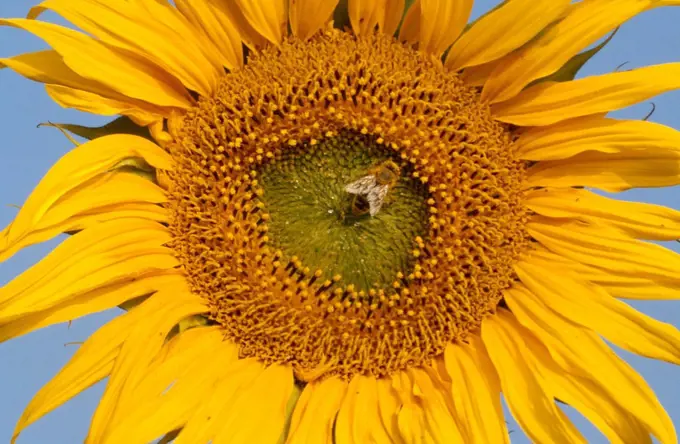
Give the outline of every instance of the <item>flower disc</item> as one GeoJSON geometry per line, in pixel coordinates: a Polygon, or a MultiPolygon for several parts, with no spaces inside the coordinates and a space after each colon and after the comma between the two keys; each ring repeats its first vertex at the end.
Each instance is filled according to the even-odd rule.
{"type": "Polygon", "coordinates": [[[320,275],[333,276],[340,275],[344,286],[352,285],[358,293],[391,285],[398,273],[411,268],[415,259],[411,254],[416,236],[424,236],[427,231],[428,199],[427,186],[411,175],[415,168],[407,166],[397,181],[391,186],[386,184],[387,194],[378,213],[371,217],[365,196],[349,194],[345,189],[348,183],[366,176],[373,182],[372,170],[389,161],[394,153],[375,143],[373,136],[350,133],[343,133],[335,137],[321,139],[314,147],[305,142],[297,149],[284,151],[280,159],[266,164],[258,174],[264,193],[260,198],[269,216],[267,233],[272,245],[284,252],[288,257],[295,256],[304,264],[314,264],[320,275]]]}
{"type": "Polygon", "coordinates": [[[227,74],[214,97],[201,100],[175,128],[177,143],[169,148],[180,164],[168,180],[171,192],[173,245],[185,267],[194,291],[210,301],[212,320],[222,325],[228,337],[240,345],[241,356],[254,356],[266,362],[291,363],[299,379],[312,380],[325,373],[347,376],[357,373],[383,375],[433,359],[450,342],[463,341],[497,305],[515,278],[511,265],[527,244],[521,186],[526,164],[513,158],[512,132],[492,119],[487,106],[480,103],[478,90],[464,85],[456,74],[444,72],[431,58],[382,36],[357,37],[338,31],[329,31],[307,42],[291,39],[278,48],[252,55],[244,70],[227,74]],[[398,184],[389,191],[384,207],[375,217],[352,215],[351,195],[342,188],[386,159],[393,159],[402,166],[398,184]]]}

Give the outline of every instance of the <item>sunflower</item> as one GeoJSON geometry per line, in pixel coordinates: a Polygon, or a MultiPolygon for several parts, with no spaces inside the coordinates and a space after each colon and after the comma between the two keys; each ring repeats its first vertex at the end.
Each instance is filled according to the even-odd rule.
{"type": "Polygon", "coordinates": [[[91,424],[86,443],[145,443],[158,439],[180,443],[509,443],[500,397],[530,440],[543,444],[586,441],[560,408],[561,403],[577,409],[613,443],[677,442],[674,425],[644,380],[609,348],[605,340],[642,356],[680,364],[680,331],[636,311],[620,299],[676,299],[680,297],[680,255],[651,242],[680,239],[680,212],[654,205],[614,200],[588,190],[616,191],[680,185],[680,132],[653,122],[609,119],[605,114],[680,87],[680,62],[573,80],[578,69],[607,42],[585,50],[641,11],[680,3],[672,0],[510,0],[468,25],[473,0],[68,0],[45,0],[23,19],[2,19],[0,25],[20,28],[45,40],[52,49],[0,59],[0,65],[42,84],[58,105],[117,118],[104,128],[57,125],[91,140],[77,145],[45,175],[0,238],[1,261],[20,249],[67,232],[69,236],[42,260],[0,289],[0,340],[5,341],[46,326],[118,306],[126,310],[87,339],[66,366],[34,398],[19,421],[12,441],[29,425],[96,382],[109,378],[91,424]],[[55,11],[79,30],[38,20],[45,10],[55,11]]]}

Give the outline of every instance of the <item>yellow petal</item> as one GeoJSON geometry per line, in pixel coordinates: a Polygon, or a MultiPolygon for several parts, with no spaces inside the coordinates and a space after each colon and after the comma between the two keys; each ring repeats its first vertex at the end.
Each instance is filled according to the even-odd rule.
{"type": "Polygon", "coordinates": [[[162,348],[149,364],[146,373],[136,386],[133,393],[126,397],[126,405],[121,404],[120,409],[134,409],[138,404],[163,395],[174,382],[183,378],[193,367],[198,362],[204,363],[210,359],[218,349],[220,353],[230,352],[235,360],[238,351],[234,345],[232,349],[225,349],[222,343],[224,334],[219,326],[209,326],[189,329],[174,336],[164,344],[162,348]]]}
{"type": "Polygon", "coordinates": [[[113,308],[135,298],[150,294],[160,289],[179,285],[186,278],[178,273],[170,272],[150,273],[135,279],[101,287],[58,304],[43,311],[28,314],[24,316],[20,316],[7,323],[0,324],[0,342],[52,325],[73,320],[83,316],[113,308]]]}
{"type": "Polygon", "coordinates": [[[536,187],[562,187],[585,186],[613,192],[617,192],[635,188],[661,187],[672,186],[680,184],[680,151],[675,151],[653,147],[643,147],[637,149],[633,148],[610,154],[592,151],[582,153],[563,160],[548,161],[540,162],[529,169],[525,184],[527,188],[536,187]]]}
{"type": "Polygon", "coordinates": [[[386,4],[385,0],[348,0],[348,13],[351,25],[353,30],[356,35],[364,35],[372,33],[379,22],[385,16],[386,4]]]}
{"type": "Polygon", "coordinates": [[[107,116],[123,115],[129,117],[142,126],[147,126],[156,122],[161,122],[166,113],[162,111],[159,113],[150,111],[143,109],[148,107],[143,104],[139,104],[133,103],[129,100],[120,100],[112,99],[88,92],[79,89],[56,85],[46,85],[45,89],[54,102],[65,108],[70,108],[89,113],[107,116]]]}
{"type": "Polygon", "coordinates": [[[290,26],[293,34],[300,39],[305,40],[309,38],[322,28],[329,20],[338,4],[338,0],[290,0],[289,13],[290,26]]]}
{"type": "Polygon", "coordinates": [[[541,126],[576,117],[617,110],[650,98],[662,93],[680,88],[680,63],[668,63],[626,71],[594,76],[567,82],[550,82],[540,83],[526,89],[512,99],[492,105],[492,113],[497,120],[522,126],[541,126]]]}
{"type": "Polygon", "coordinates": [[[491,62],[480,65],[466,68],[462,72],[461,77],[467,85],[472,86],[483,86],[486,82],[496,66],[496,62],[491,62]]]}
{"type": "Polygon", "coordinates": [[[634,120],[618,120],[595,115],[581,117],[546,126],[530,128],[523,132],[517,141],[515,147],[515,153],[520,159],[537,161],[546,160],[562,160],[587,151],[596,151],[604,153],[617,153],[649,147],[677,152],[680,154],[680,132],[673,128],[653,122],[634,120]]]}
{"type": "Polygon", "coordinates": [[[161,367],[151,367],[159,371],[159,379],[155,381],[155,374],[147,373],[137,386],[142,393],[155,394],[157,396],[137,397],[138,401],[131,404],[120,404],[126,407],[119,420],[113,424],[103,440],[95,444],[114,444],[125,442],[133,442],[146,443],[151,442],[163,434],[182,427],[204,401],[212,399],[214,386],[225,377],[229,375],[229,370],[237,360],[237,349],[234,344],[222,341],[223,334],[217,332],[215,339],[206,343],[206,353],[202,353],[185,371],[168,369],[168,364],[161,367]],[[173,385],[168,388],[167,380],[173,385]]]}
{"type": "Polygon", "coordinates": [[[211,396],[206,400],[202,400],[183,428],[175,443],[182,444],[201,442],[209,442],[214,443],[219,442],[218,438],[230,413],[235,402],[255,387],[255,381],[262,376],[265,368],[264,364],[252,358],[235,361],[223,375],[219,377],[214,386],[211,396]]]}
{"type": "MultiPolygon", "coordinates": [[[[229,360],[223,369],[222,376],[238,358],[238,348],[232,343],[223,343],[224,333],[219,326],[209,326],[189,329],[176,335],[164,344],[162,348],[151,361],[145,374],[129,395],[125,397],[125,404],[120,403],[119,409],[123,412],[129,412],[133,417],[140,404],[155,402],[162,402],[168,393],[167,401],[172,403],[172,397],[168,394],[174,384],[186,378],[201,377],[196,372],[200,366],[209,367],[208,364],[218,352],[229,360]]],[[[186,404],[201,403],[201,399],[185,398],[186,404]]],[[[129,417],[121,417],[119,423],[127,422],[129,417]]],[[[118,429],[115,424],[113,428],[118,429]]]]}
{"type": "Polygon", "coordinates": [[[420,28],[419,41],[419,50],[430,53],[439,58],[444,52],[460,35],[467,23],[473,6],[473,0],[421,0],[420,28]]]}
{"type": "Polygon", "coordinates": [[[378,407],[380,418],[380,422],[384,431],[390,436],[390,443],[397,444],[406,444],[400,433],[398,423],[398,414],[401,408],[401,401],[392,381],[392,378],[379,378],[377,381],[378,403],[378,407]]]}
{"type": "MultiPolygon", "coordinates": [[[[564,375],[571,375],[570,379],[588,384],[594,392],[602,392],[604,396],[592,400],[603,403],[602,412],[615,406],[632,416],[663,442],[674,444],[677,440],[672,422],[643,378],[613,352],[596,334],[569,321],[550,308],[550,301],[539,298],[522,286],[518,286],[506,292],[506,301],[519,321],[536,335],[548,348],[552,357],[561,368],[564,375]]],[[[638,427],[633,421],[627,422],[625,416],[613,420],[621,433],[635,435],[638,427]]],[[[626,442],[645,442],[634,440],[630,440],[626,442]]]]}
{"type": "Polygon", "coordinates": [[[104,172],[81,184],[71,190],[56,201],[41,218],[36,221],[35,228],[41,230],[59,223],[77,214],[97,211],[101,208],[107,208],[117,204],[134,203],[163,203],[167,201],[167,196],[161,188],[146,178],[142,177],[135,173],[122,170],[115,170],[108,172],[104,172]]]}
{"type": "Polygon", "coordinates": [[[251,358],[236,361],[223,376],[219,378],[214,386],[211,396],[206,400],[201,400],[198,407],[184,426],[177,439],[175,444],[201,443],[206,442],[216,443],[234,402],[244,394],[249,392],[254,386],[254,381],[263,374],[264,365],[256,360],[251,358]]]}
{"type": "Polygon", "coordinates": [[[545,346],[535,337],[531,335],[526,335],[525,340],[532,351],[546,383],[560,400],[576,410],[593,423],[607,439],[611,443],[652,443],[649,433],[639,422],[609,398],[602,388],[590,381],[574,377],[568,374],[554,362],[545,346]]]}
{"type": "Polygon", "coordinates": [[[637,311],[626,304],[612,297],[601,288],[568,273],[551,273],[524,260],[516,264],[515,269],[521,281],[530,291],[546,300],[552,309],[572,322],[597,332],[608,340],[624,349],[640,355],[673,363],[680,364],[680,331],[671,325],[656,320],[637,311]]]}
{"type": "Polygon", "coordinates": [[[263,36],[251,25],[241,9],[235,1],[213,0],[205,0],[221,14],[225,16],[238,32],[243,43],[251,49],[258,49],[268,45],[268,40],[263,36]]]}
{"type": "Polygon", "coordinates": [[[169,215],[167,209],[155,204],[130,202],[132,203],[125,202],[117,204],[99,207],[78,214],[63,221],[65,222],[55,225],[51,225],[44,229],[32,231],[22,240],[22,244],[29,245],[37,243],[52,238],[58,234],[62,233],[77,232],[93,226],[100,223],[117,219],[145,219],[150,221],[154,221],[166,224],[169,222],[169,215]]]}
{"type": "Polygon", "coordinates": [[[240,35],[228,18],[224,11],[214,6],[210,1],[202,0],[175,0],[175,4],[178,9],[196,29],[202,30],[205,36],[210,40],[210,44],[219,52],[220,61],[224,67],[230,70],[234,70],[243,67],[243,50],[240,35]]]}
{"type": "Polygon", "coordinates": [[[217,419],[222,428],[215,436],[213,443],[236,444],[268,443],[275,443],[283,433],[286,416],[286,406],[293,390],[294,380],[292,369],[288,365],[272,364],[265,369],[252,383],[251,387],[242,390],[232,402],[227,402],[228,407],[221,420],[217,419]]]}
{"type": "Polygon", "coordinates": [[[399,35],[399,40],[413,44],[417,43],[420,35],[421,13],[421,0],[415,0],[407,10],[403,20],[399,35]]]}
{"type": "Polygon", "coordinates": [[[675,283],[671,282],[624,275],[616,275],[601,272],[591,278],[590,281],[604,288],[610,294],[615,297],[628,299],[651,300],[680,300],[680,287],[675,283]]]}
{"type": "Polygon", "coordinates": [[[505,399],[512,414],[529,438],[535,442],[544,443],[560,443],[571,444],[577,442],[586,442],[578,431],[554,402],[554,394],[543,378],[534,357],[523,338],[526,334],[524,329],[509,312],[500,308],[496,314],[484,320],[482,326],[482,337],[490,358],[498,374],[505,399]]]}
{"type": "Polygon", "coordinates": [[[181,288],[159,291],[131,310],[142,316],[143,321],[137,322],[130,330],[127,338],[122,345],[101,400],[94,414],[86,442],[91,443],[101,443],[111,424],[116,422],[117,417],[128,413],[119,411],[119,406],[124,405],[127,397],[132,397],[135,387],[143,378],[153,357],[159,352],[169,332],[179,321],[188,316],[205,312],[207,309],[198,297],[181,288]]]}
{"type": "Polygon", "coordinates": [[[349,384],[345,397],[339,410],[335,424],[335,433],[334,437],[337,444],[357,444],[371,442],[386,444],[391,442],[389,436],[383,429],[379,418],[377,382],[375,377],[358,375],[353,377],[349,384]]]}
{"type": "MultiPolygon", "coordinates": [[[[210,40],[206,39],[202,31],[202,26],[190,21],[178,11],[173,2],[165,0],[157,0],[150,2],[144,0],[123,13],[126,19],[131,18],[137,26],[142,26],[150,29],[155,28],[155,36],[162,35],[169,45],[174,45],[178,54],[174,55],[170,51],[163,47],[163,54],[171,57],[161,59],[160,54],[153,54],[149,47],[160,43],[143,44],[139,42],[131,42],[123,37],[124,43],[119,39],[117,44],[132,44],[135,49],[133,51],[142,53],[146,57],[159,58],[159,65],[163,67],[165,63],[172,63],[171,69],[178,69],[183,72],[174,62],[173,56],[181,57],[180,63],[192,64],[193,70],[191,74],[211,84],[216,78],[217,82],[223,74],[221,52],[210,40]]],[[[109,8],[118,8],[119,2],[115,0],[104,0],[109,8]]],[[[94,0],[101,3],[103,0],[94,0]]],[[[210,4],[210,0],[204,0],[210,4]]],[[[147,30],[141,30],[142,34],[147,30]]]]}
{"type": "MultiPolygon", "coordinates": [[[[649,0],[586,0],[572,5],[565,18],[549,28],[541,35],[511,56],[509,60],[497,69],[486,84],[482,94],[483,99],[495,103],[510,99],[518,94],[527,85],[534,80],[541,78],[553,73],[563,66],[569,59],[632,17],[645,10],[653,2],[649,0]]],[[[525,95],[524,91],[520,97],[525,95]]]]}
{"type": "Polygon", "coordinates": [[[633,237],[640,239],[661,240],[675,240],[680,239],[680,212],[661,206],[643,203],[620,201],[600,196],[587,190],[570,188],[562,189],[544,188],[528,192],[525,196],[525,205],[530,209],[541,215],[557,218],[570,218],[593,223],[605,225],[618,229],[633,237]]]}
{"type": "Polygon", "coordinates": [[[130,329],[140,321],[139,312],[133,310],[114,319],[103,326],[88,338],[59,373],[53,378],[36,394],[23,413],[17,424],[12,439],[12,443],[24,429],[45,415],[80,393],[109,375],[113,369],[115,360],[119,353],[121,345],[125,340],[130,329]]]}
{"type": "MultiPolygon", "coordinates": [[[[392,416],[396,416],[396,428],[400,439],[380,442],[392,443],[396,442],[411,443],[415,442],[432,443],[446,442],[453,443],[463,443],[462,439],[451,410],[453,405],[449,395],[450,387],[443,389],[446,383],[435,376],[433,372],[428,373],[423,369],[412,369],[391,375],[392,388],[397,398],[401,400],[401,405],[391,405],[395,410],[392,416]]],[[[394,425],[390,424],[388,431],[393,430],[394,425]]],[[[386,420],[382,424],[389,424],[386,420]]]]}
{"type": "Polygon", "coordinates": [[[536,2],[535,0],[513,0],[502,4],[499,8],[482,17],[471,26],[452,47],[446,60],[445,65],[450,69],[456,71],[463,68],[484,64],[504,56],[528,42],[551,23],[562,16],[570,4],[570,0],[557,0],[536,2]]]}
{"type": "Polygon", "coordinates": [[[329,443],[333,441],[333,429],[336,416],[346,392],[348,384],[340,378],[332,376],[325,379],[311,382],[305,386],[294,410],[289,434],[285,444],[329,443]]]}
{"type": "Polygon", "coordinates": [[[379,18],[378,25],[380,30],[387,35],[394,35],[399,25],[404,14],[406,4],[406,0],[385,0],[384,14],[379,18]]]}
{"type": "Polygon", "coordinates": [[[680,282],[680,277],[677,272],[680,268],[680,255],[661,246],[632,239],[613,229],[594,225],[587,226],[583,223],[537,217],[527,225],[530,235],[551,251],[572,260],[601,269],[631,276],[672,281],[676,283],[680,282]]]}
{"type": "MultiPolygon", "coordinates": [[[[456,419],[463,420],[468,418],[454,418],[452,410],[453,406],[450,395],[451,391],[450,387],[446,390],[442,390],[441,382],[434,379],[422,368],[411,368],[408,372],[413,383],[413,392],[417,407],[423,410],[425,428],[421,434],[425,442],[439,443],[444,442],[453,444],[458,443],[462,444],[466,442],[461,435],[456,419]]],[[[401,436],[405,439],[409,439],[409,436],[401,436]]]]}
{"type": "Polygon", "coordinates": [[[114,168],[126,159],[135,158],[140,158],[150,165],[159,169],[168,170],[172,168],[172,159],[170,155],[157,145],[143,138],[129,135],[118,134],[99,138],[76,147],[61,158],[48,172],[36,187],[20,210],[14,221],[4,232],[5,239],[17,239],[33,229],[36,225],[57,202],[61,198],[70,192],[93,178],[114,168]]]}
{"type": "Polygon", "coordinates": [[[170,250],[162,245],[170,241],[170,235],[166,228],[155,222],[138,219],[106,221],[67,239],[42,260],[18,276],[0,289],[0,319],[4,321],[50,308],[69,299],[103,286],[123,281],[152,272],[172,269],[179,263],[170,250]]]}
{"type": "Polygon", "coordinates": [[[168,219],[162,214],[166,211],[159,206],[142,204],[147,203],[165,202],[166,198],[165,194],[158,186],[147,180],[132,173],[122,172],[107,172],[93,178],[75,187],[49,207],[45,213],[34,221],[29,230],[19,230],[17,225],[11,224],[0,233],[0,260],[5,260],[21,248],[50,239],[58,234],[84,228],[85,224],[112,218],[115,215],[104,215],[108,212],[116,212],[116,207],[120,205],[121,215],[125,213],[129,216],[130,203],[137,203],[139,211],[147,210],[148,216],[151,220],[168,219]]]}
{"type": "Polygon", "coordinates": [[[680,299],[680,286],[671,279],[643,277],[632,275],[622,270],[602,269],[576,262],[565,257],[551,252],[544,247],[538,247],[525,257],[530,258],[531,262],[547,267],[556,267],[574,273],[583,279],[591,282],[603,288],[612,296],[621,298],[649,300],[657,299],[662,300],[671,300],[680,299]]]}
{"type": "MultiPolygon", "coordinates": [[[[268,41],[278,46],[287,34],[288,16],[288,0],[231,0],[233,1],[224,2],[232,13],[231,17],[239,17],[239,20],[233,20],[238,27],[244,18],[253,30],[268,41]]],[[[242,35],[242,39],[246,40],[246,37],[242,35]]]]}
{"type": "Polygon", "coordinates": [[[97,38],[107,45],[125,50],[137,58],[147,60],[160,67],[180,81],[188,88],[202,95],[210,95],[215,89],[222,70],[218,55],[213,45],[193,29],[191,25],[175,8],[164,2],[149,1],[142,4],[134,2],[117,2],[110,0],[44,0],[40,5],[33,8],[27,17],[35,18],[46,9],[54,11],[79,28],[97,38]]]}
{"type": "Polygon", "coordinates": [[[7,67],[21,75],[34,81],[56,86],[60,86],[79,90],[90,94],[87,98],[91,101],[81,108],[68,103],[65,99],[58,104],[67,107],[75,107],[80,110],[85,111],[95,109],[100,103],[108,108],[117,107],[121,113],[133,114],[140,120],[148,122],[161,119],[161,115],[165,116],[170,110],[149,103],[127,97],[100,83],[81,76],[69,68],[64,62],[63,58],[54,50],[41,51],[23,54],[14,57],[0,59],[0,69],[7,67]]]}
{"type": "Polygon", "coordinates": [[[9,68],[21,75],[34,81],[49,84],[53,84],[75,88],[79,88],[99,95],[114,94],[114,91],[98,82],[91,80],[78,74],[69,68],[64,62],[63,57],[53,50],[44,50],[42,51],[32,52],[18,55],[10,58],[0,58],[0,68],[9,68]]]}
{"type": "Polygon", "coordinates": [[[397,429],[399,433],[402,442],[409,443],[418,442],[423,439],[426,434],[426,424],[425,413],[415,398],[415,394],[416,389],[407,372],[402,371],[391,376],[392,380],[392,387],[401,401],[401,404],[395,413],[397,429]]]}
{"type": "Polygon", "coordinates": [[[458,345],[450,344],[446,349],[444,354],[446,369],[452,380],[451,392],[455,411],[458,416],[464,443],[472,444],[497,443],[509,443],[509,436],[502,410],[500,399],[501,393],[500,382],[481,340],[473,335],[470,339],[470,343],[458,345]]]}
{"type": "Polygon", "coordinates": [[[23,19],[0,19],[0,26],[10,26],[26,30],[44,40],[62,56],[65,64],[76,73],[99,83],[122,95],[160,106],[188,108],[191,102],[190,96],[181,83],[167,74],[164,70],[125,51],[105,44],[78,32],[53,24],[23,19]]]}

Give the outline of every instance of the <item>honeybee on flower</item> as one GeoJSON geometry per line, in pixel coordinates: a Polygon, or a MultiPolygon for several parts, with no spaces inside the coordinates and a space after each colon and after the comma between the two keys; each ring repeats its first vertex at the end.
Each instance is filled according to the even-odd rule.
{"type": "Polygon", "coordinates": [[[374,217],[381,209],[390,191],[398,182],[401,170],[399,166],[394,162],[390,160],[386,160],[368,170],[368,174],[345,186],[345,191],[354,195],[352,200],[351,209],[353,215],[358,216],[368,213],[374,217]]]}

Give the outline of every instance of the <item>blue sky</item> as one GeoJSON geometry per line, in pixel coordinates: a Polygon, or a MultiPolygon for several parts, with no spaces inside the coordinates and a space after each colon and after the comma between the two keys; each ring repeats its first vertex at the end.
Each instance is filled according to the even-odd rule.
{"type": "MultiPolygon", "coordinates": [[[[0,170],[0,226],[11,222],[16,210],[9,205],[20,205],[41,177],[57,159],[70,149],[71,145],[56,129],[36,128],[37,123],[48,121],[96,125],[108,120],[70,110],[64,110],[50,101],[41,85],[25,80],[6,70],[1,70],[0,76],[0,132],[2,139],[0,170]]],[[[85,340],[94,330],[117,314],[116,309],[74,321],[71,326],[57,325],[0,345],[0,442],[8,442],[15,423],[34,394],[64,365],[77,349],[77,343],[85,340]]],[[[583,75],[611,72],[624,62],[631,68],[660,63],[680,61],[680,8],[662,8],[642,15],[625,24],[615,38],[583,71],[583,75]]],[[[55,411],[25,431],[19,440],[20,444],[71,444],[84,441],[90,418],[103,389],[101,383],[55,411]]],[[[680,369],[670,364],[653,361],[619,351],[623,357],[639,371],[654,389],[676,424],[680,430],[680,369]]],[[[57,244],[56,240],[24,250],[0,266],[0,285],[5,283],[41,258],[57,244]]],[[[40,40],[18,30],[0,27],[0,58],[46,48],[40,40]]],[[[672,92],[654,99],[656,111],[650,120],[680,128],[680,92],[672,92]]],[[[647,201],[680,209],[680,195],[677,188],[661,190],[635,190],[618,195],[623,199],[647,201]]],[[[632,303],[637,309],[666,322],[680,327],[680,302],[658,302],[632,303]]],[[[0,17],[21,17],[38,1],[34,0],[5,0],[0,3],[0,17]]],[[[603,437],[579,415],[569,412],[591,443],[605,442],[603,437]]],[[[646,116],[652,105],[648,102],[614,113],[616,117],[637,119],[646,116]]],[[[496,0],[478,0],[473,14],[477,16],[496,4],[496,0]]],[[[528,442],[514,422],[510,420],[513,444],[528,442]]],[[[669,244],[678,252],[677,244],[669,244]]]]}

